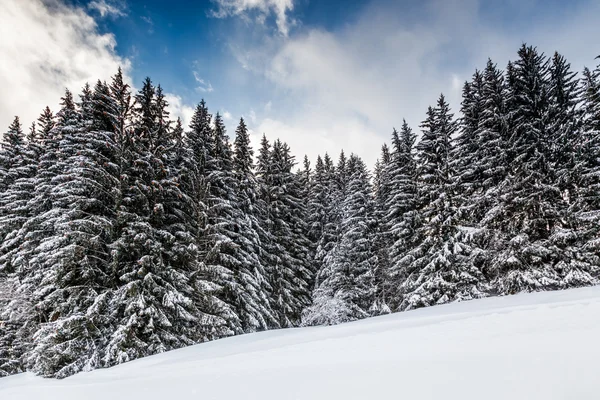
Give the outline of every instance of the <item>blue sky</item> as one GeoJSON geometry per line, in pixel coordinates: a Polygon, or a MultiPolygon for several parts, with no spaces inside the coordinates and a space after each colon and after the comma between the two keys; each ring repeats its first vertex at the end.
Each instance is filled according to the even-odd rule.
{"type": "Polygon", "coordinates": [[[47,104],[55,110],[64,86],[76,91],[86,80],[109,79],[119,65],[123,65],[134,86],[139,86],[146,75],[162,85],[171,100],[172,114],[188,120],[195,104],[204,97],[212,111],[224,113],[231,133],[239,116],[245,116],[256,140],[262,133],[288,141],[298,157],[307,152],[312,158],[326,151],[337,154],[341,148],[359,154],[372,166],[383,142],[388,141],[392,127],[401,125],[403,117],[417,130],[427,108],[443,92],[457,111],[462,83],[478,68],[483,67],[489,56],[503,68],[524,41],[535,45],[548,54],[556,50],[567,56],[576,70],[595,64],[594,57],[600,53],[599,1],[592,0],[501,0],[208,0],[1,0],[0,11],[0,85],[6,89],[0,93],[0,124],[6,126],[17,112],[27,124],[47,104]]]}
{"type": "MultiPolygon", "coordinates": [[[[132,61],[131,76],[136,84],[148,75],[171,93],[177,93],[187,104],[196,103],[204,97],[213,109],[233,113],[237,116],[248,112],[256,102],[267,104],[276,93],[263,78],[242,66],[229,47],[233,45],[254,47],[260,45],[265,37],[280,37],[274,14],[267,14],[261,27],[251,26],[257,22],[243,18],[219,18],[214,15],[219,12],[219,2],[210,0],[190,1],[130,0],[126,2],[107,2],[122,11],[123,15],[114,15],[98,19],[99,29],[103,32],[114,34],[118,44],[116,48],[117,54],[132,61]]],[[[293,2],[293,9],[286,12],[290,21],[295,21],[289,35],[297,35],[309,29],[316,28],[333,31],[353,20],[370,2],[363,0],[331,1],[315,1],[303,0],[293,2]]],[[[93,14],[99,13],[89,5],[98,0],[78,0],[72,3],[87,9],[93,14]]],[[[260,11],[248,10],[249,18],[256,18],[260,11]]]]}
{"type": "MultiPolygon", "coordinates": [[[[247,112],[256,102],[266,104],[279,94],[269,82],[241,65],[230,49],[231,44],[253,48],[261,43],[265,36],[277,36],[276,17],[271,13],[266,16],[264,26],[259,29],[252,25],[257,22],[240,18],[215,18],[220,2],[208,0],[189,1],[173,0],[129,0],[108,2],[124,13],[98,19],[99,30],[116,35],[117,53],[132,62],[131,76],[136,84],[148,75],[156,82],[160,82],[168,92],[177,93],[187,103],[196,103],[203,96],[213,108],[239,115],[247,112]]],[[[390,1],[352,0],[302,0],[293,2],[293,8],[286,13],[289,21],[294,21],[288,36],[300,36],[313,29],[337,32],[353,24],[370,8],[383,8],[399,15],[398,22],[409,28],[427,21],[430,17],[430,6],[419,0],[390,1]]],[[[525,40],[532,21],[559,19],[584,4],[585,0],[569,1],[552,0],[548,1],[483,1],[478,6],[481,23],[496,27],[499,31],[515,29],[523,33],[525,40]]],[[[430,58],[447,67],[475,68],[464,54],[470,50],[458,42],[438,49],[430,58]]],[[[76,0],[73,4],[86,8],[93,14],[98,11],[90,8],[90,4],[99,0],[76,0]]],[[[257,10],[248,10],[249,18],[256,17],[257,10]]]]}

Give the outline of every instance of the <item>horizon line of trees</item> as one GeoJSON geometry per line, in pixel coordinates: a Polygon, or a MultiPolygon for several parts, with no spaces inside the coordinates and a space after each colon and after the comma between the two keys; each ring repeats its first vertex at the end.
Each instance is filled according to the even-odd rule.
{"type": "Polygon", "coordinates": [[[306,155],[299,169],[288,145],[280,140],[270,142],[264,134],[255,158],[245,121],[241,118],[231,142],[220,114],[211,115],[204,101],[199,102],[188,128],[170,118],[163,90],[148,78],[134,95],[119,70],[112,80],[84,86],[78,100],[67,90],[55,115],[47,107],[26,134],[17,117],[4,135],[0,153],[0,377],[24,371],[59,378],[222,337],[270,329],[342,323],[376,315],[465,300],[530,291],[553,290],[597,284],[600,274],[600,67],[577,74],[559,53],[549,57],[524,44],[504,71],[490,60],[464,84],[460,115],[456,119],[443,95],[428,109],[419,138],[406,122],[392,132],[391,145],[385,144],[372,173],[358,155],[341,153],[336,163],[327,153],[317,158],[313,168],[306,155]]]}

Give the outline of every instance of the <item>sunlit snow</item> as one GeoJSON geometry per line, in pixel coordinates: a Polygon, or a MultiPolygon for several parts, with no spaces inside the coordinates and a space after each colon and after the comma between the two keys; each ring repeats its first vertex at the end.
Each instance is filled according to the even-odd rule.
{"type": "Polygon", "coordinates": [[[0,400],[114,400],[251,399],[272,400],[295,399],[325,400],[342,399],[442,399],[446,400],[539,399],[600,399],[600,344],[600,286],[556,292],[548,292],[478,300],[433,307],[330,327],[298,328],[238,336],[149,357],[112,368],[79,374],[61,381],[45,379],[27,373],[0,379],[0,400]]]}

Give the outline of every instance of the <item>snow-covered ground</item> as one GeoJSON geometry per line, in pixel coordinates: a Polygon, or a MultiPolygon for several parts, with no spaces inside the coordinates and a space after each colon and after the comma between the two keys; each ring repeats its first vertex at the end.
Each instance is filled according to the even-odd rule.
{"type": "Polygon", "coordinates": [[[79,374],[61,381],[44,379],[25,374],[0,379],[0,400],[7,400],[114,400],[251,399],[272,400],[295,399],[319,400],[350,399],[442,399],[446,400],[537,399],[600,399],[600,286],[559,292],[528,294],[458,303],[376,318],[338,326],[281,330],[241,336],[199,345],[131,362],[114,368],[79,374]]]}

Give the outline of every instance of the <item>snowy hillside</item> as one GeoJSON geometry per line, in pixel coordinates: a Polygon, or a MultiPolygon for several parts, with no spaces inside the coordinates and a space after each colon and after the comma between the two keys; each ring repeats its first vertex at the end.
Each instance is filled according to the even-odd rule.
{"type": "Polygon", "coordinates": [[[294,399],[411,399],[513,399],[598,399],[600,395],[600,344],[600,286],[566,291],[529,294],[451,304],[365,320],[338,326],[290,329],[238,336],[149,357],[112,368],[79,374],[61,381],[43,379],[27,373],[0,379],[0,400],[113,400],[252,399],[271,400],[294,399]]]}

